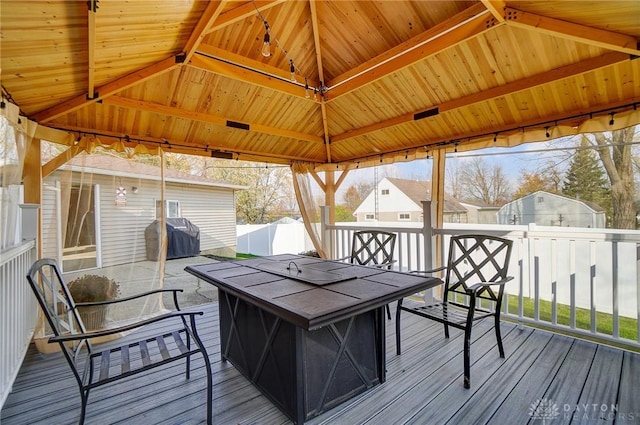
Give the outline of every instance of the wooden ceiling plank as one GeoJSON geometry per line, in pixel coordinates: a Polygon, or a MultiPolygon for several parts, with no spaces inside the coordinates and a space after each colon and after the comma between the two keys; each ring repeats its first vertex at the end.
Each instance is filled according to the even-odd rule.
{"type": "MultiPolygon", "coordinates": [[[[219,48],[208,44],[201,44],[197,50],[197,52],[214,59],[222,60],[233,65],[251,70],[288,81],[291,77],[289,70],[285,70],[271,65],[265,64],[257,60],[251,59],[219,48]]],[[[309,86],[314,87],[318,86],[318,81],[307,79],[309,86]]],[[[296,81],[304,81],[305,77],[296,73],[296,81]]],[[[304,94],[304,86],[301,86],[303,96],[304,94]]]]}
{"type": "Polygon", "coordinates": [[[181,65],[176,61],[176,57],[172,56],[168,58],[106,84],[98,88],[96,97],[89,99],[86,95],[82,95],[61,103],[55,106],[36,113],[31,118],[40,123],[45,123],[63,115],[81,108],[85,106],[103,99],[111,95],[162,73],[167,72],[181,65]]]}
{"type": "MultiPolygon", "coordinates": [[[[559,68],[489,89],[440,104],[429,109],[440,113],[486,101],[553,82],[562,79],[586,73],[630,59],[629,55],[617,52],[610,53],[584,61],[559,68]]],[[[337,135],[332,138],[333,143],[366,134],[414,120],[416,115],[425,111],[418,111],[413,113],[406,114],[337,135]]]]}
{"type": "Polygon", "coordinates": [[[524,12],[517,9],[506,7],[505,12],[505,24],[540,32],[550,35],[610,50],[617,51],[638,56],[640,53],[638,46],[638,41],[635,37],[557,19],[547,17],[528,12],[524,12]]]}
{"type": "Polygon", "coordinates": [[[316,101],[312,99],[306,99],[304,87],[300,87],[299,85],[260,73],[216,59],[197,53],[191,59],[189,65],[202,70],[220,75],[236,80],[245,82],[300,98],[309,101],[316,101]]]}
{"type": "Polygon", "coordinates": [[[504,22],[504,9],[506,8],[506,4],[504,0],[481,0],[482,4],[490,11],[493,17],[497,22],[502,23],[504,22]]]}
{"type": "Polygon", "coordinates": [[[258,1],[247,3],[219,15],[218,19],[215,21],[214,25],[205,31],[206,34],[216,31],[237,22],[256,15],[256,8],[261,12],[282,3],[287,0],[276,0],[274,1],[258,1]]]}
{"type": "Polygon", "coordinates": [[[374,58],[335,78],[327,83],[328,88],[327,101],[331,101],[343,95],[400,70],[465,40],[474,37],[491,28],[487,23],[491,13],[479,2],[462,12],[374,58]]]}
{"type": "Polygon", "coordinates": [[[204,122],[225,127],[229,127],[228,123],[231,122],[238,124],[245,125],[249,127],[246,131],[250,131],[277,136],[287,137],[295,139],[317,143],[322,143],[324,138],[299,132],[250,123],[239,123],[235,120],[227,117],[223,117],[192,111],[188,111],[183,109],[140,100],[130,99],[118,96],[112,96],[104,100],[105,104],[159,114],[172,116],[189,120],[204,122]]]}
{"type": "Polygon", "coordinates": [[[474,130],[463,133],[449,134],[442,138],[427,140],[422,140],[418,143],[405,146],[401,149],[373,154],[369,154],[358,157],[349,158],[347,161],[354,163],[373,159],[386,154],[410,151],[416,149],[427,148],[427,150],[437,149],[444,144],[452,145],[455,140],[465,144],[490,135],[508,135],[523,131],[523,129],[536,127],[540,128],[544,125],[550,123],[558,123],[558,125],[567,125],[578,126],[583,119],[591,114],[602,114],[603,109],[611,109],[627,107],[632,104],[640,102],[640,97],[635,97],[626,99],[606,105],[596,105],[577,111],[571,111],[559,113],[516,123],[505,124],[487,129],[474,130]]]}
{"type": "Polygon", "coordinates": [[[225,0],[219,1],[209,2],[206,8],[191,34],[183,50],[185,57],[185,61],[188,61],[192,56],[206,35],[206,32],[211,25],[215,22],[226,5],[227,1],[225,0]]]}

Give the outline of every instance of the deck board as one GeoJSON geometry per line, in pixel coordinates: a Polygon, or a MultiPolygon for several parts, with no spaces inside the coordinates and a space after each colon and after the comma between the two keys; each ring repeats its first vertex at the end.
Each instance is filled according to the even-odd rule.
{"type": "MultiPolygon", "coordinates": [[[[445,339],[441,324],[407,314],[402,319],[403,334],[402,356],[395,355],[395,320],[387,321],[387,381],[307,422],[311,425],[412,423],[417,424],[510,424],[541,423],[531,417],[530,405],[540,398],[555,403],[561,412],[552,424],[568,423],[562,410],[564,405],[575,406],[582,402],[616,404],[620,413],[637,415],[621,423],[638,423],[637,384],[640,380],[640,354],[628,352],[530,328],[522,330],[512,323],[502,323],[506,359],[499,359],[491,322],[481,321],[473,329],[471,353],[471,390],[464,390],[462,383],[462,332],[452,328],[450,340],[445,339]]],[[[176,362],[90,392],[86,424],[200,424],[205,422],[205,388],[204,361],[196,356],[193,360],[191,380],[184,380],[184,363],[176,362]]],[[[31,346],[18,377],[1,413],[2,425],[74,424],[79,416],[81,398],[62,355],[41,355],[31,346]]],[[[214,423],[219,424],[288,424],[292,423],[229,363],[221,361],[218,322],[218,303],[197,306],[206,313],[199,321],[199,331],[207,346],[212,366],[214,423]]],[[[136,339],[157,334],[158,328],[149,327],[125,338],[136,339]]]]}

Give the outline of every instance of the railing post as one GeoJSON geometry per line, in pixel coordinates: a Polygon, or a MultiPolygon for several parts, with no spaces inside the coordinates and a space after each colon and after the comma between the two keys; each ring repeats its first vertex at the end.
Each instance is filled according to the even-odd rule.
{"type": "MultiPolygon", "coordinates": [[[[434,268],[436,248],[435,236],[433,231],[435,222],[436,212],[436,201],[426,201],[422,200],[423,216],[423,224],[422,231],[425,245],[424,254],[424,267],[426,270],[430,270],[434,268]]],[[[428,304],[433,304],[434,302],[433,288],[424,292],[424,301],[428,304]]]]}
{"type": "Polygon", "coordinates": [[[327,256],[331,259],[335,258],[334,246],[333,241],[333,234],[329,228],[330,222],[330,206],[320,206],[321,213],[320,215],[321,227],[322,247],[327,256]]]}
{"type": "Polygon", "coordinates": [[[22,211],[22,215],[21,222],[22,220],[21,231],[21,242],[36,240],[37,236],[38,222],[37,223],[39,204],[18,204],[22,211]]]}

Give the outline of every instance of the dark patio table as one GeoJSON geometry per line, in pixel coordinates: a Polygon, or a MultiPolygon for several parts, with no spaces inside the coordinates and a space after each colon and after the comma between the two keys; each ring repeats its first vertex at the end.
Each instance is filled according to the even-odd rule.
{"type": "Polygon", "coordinates": [[[243,260],[188,266],[186,271],[218,287],[222,360],[228,360],[295,423],[301,423],[374,386],[385,381],[385,321],[384,306],[392,301],[441,284],[440,279],[290,254],[243,260]]]}

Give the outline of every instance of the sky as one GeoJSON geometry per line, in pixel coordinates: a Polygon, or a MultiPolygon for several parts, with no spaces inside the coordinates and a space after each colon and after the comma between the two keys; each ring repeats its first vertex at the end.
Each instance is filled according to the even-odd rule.
{"type": "MultiPolygon", "coordinates": [[[[469,152],[447,154],[445,169],[450,167],[459,168],[464,167],[465,161],[470,161],[479,156],[490,165],[499,164],[509,180],[513,191],[519,186],[518,180],[523,172],[532,172],[542,169],[550,160],[563,166],[568,166],[565,153],[552,149],[564,146],[575,146],[578,142],[573,138],[564,138],[547,142],[529,143],[509,148],[492,148],[469,152]]],[[[422,159],[409,162],[402,162],[378,167],[378,181],[385,177],[424,180],[431,180],[431,159],[422,159]]],[[[375,182],[375,166],[351,171],[337,192],[336,201],[341,202],[343,194],[349,186],[361,182],[375,182]]]]}

